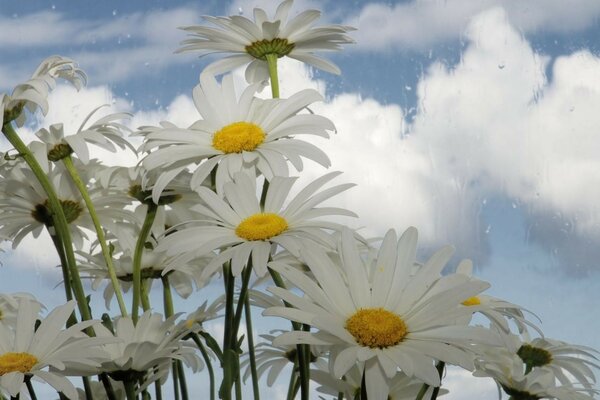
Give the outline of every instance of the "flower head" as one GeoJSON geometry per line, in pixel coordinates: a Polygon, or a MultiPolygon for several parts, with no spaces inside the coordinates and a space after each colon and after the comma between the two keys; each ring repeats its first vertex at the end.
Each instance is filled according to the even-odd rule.
{"type": "Polygon", "coordinates": [[[208,206],[196,205],[195,210],[207,217],[199,222],[199,226],[193,225],[179,229],[161,240],[158,250],[165,250],[167,254],[173,256],[171,268],[177,269],[179,265],[199,256],[210,254],[217,250],[222,249],[205,268],[203,274],[209,277],[226,262],[232,260],[232,271],[234,275],[239,275],[250,257],[257,276],[264,276],[267,272],[266,264],[274,246],[279,245],[297,256],[300,249],[306,241],[316,242],[329,247],[336,245],[332,238],[325,230],[341,230],[340,224],[318,219],[318,217],[333,215],[356,216],[352,212],[339,208],[330,207],[316,208],[320,203],[337,194],[353,186],[353,184],[344,184],[320,191],[323,185],[334,178],[339,173],[330,173],[314,181],[302,190],[284,206],[295,179],[276,176],[271,182],[266,192],[264,206],[261,207],[256,191],[256,180],[244,173],[237,173],[233,182],[229,182],[224,185],[223,199],[206,187],[199,188],[199,193],[208,206]]]}
{"type": "Polygon", "coordinates": [[[433,386],[439,386],[440,380],[434,361],[438,360],[472,369],[474,356],[469,349],[476,342],[495,343],[495,337],[487,330],[457,323],[461,316],[468,312],[461,302],[487,288],[489,284],[455,275],[440,277],[441,270],[452,255],[452,248],[446,247],[437,252],[412,276],[418,231],[410,227],[397,242],[395,231],[389,231],[382,244],[375,262],[376,267],[373,274],[369,275],[370,266],[365,263],[352,232],[343,229],[338,251],[340,255],[338,265],[322,249],[315,247],[300,253],[315,276],[315,282],[294,268],[275,262],[269,263],[269,267],[277,271],[304,292],[303,298],[291,291],[279,288],[268,288],[271,292],[294,307],[272,307],[262,314],[277,316],[310,325],[316,329],[315,333],[297,331],[285,333],[273,341],[276,345],[302,343],[328,345],[337,350],[331,353],[330,361],[334,375],[339,379],[357,363],[365,368],[366,388],[369,399],[386,399],[389,393],[390,379],[395,376],[399,368],[407,375],[423,381],[433,386]],[[440,286],[434,295],[425,295],[440,286]]]}
{"type": "Polygon", "coordinates": [[[303,167],[302,156],[326,166],[331,164],[325,153],[315,146],[294,137],[307,134],[328,137],[328,131],[335,128],[327,118],[312,114],[298,114],[301,110],[313,102],[323,100],[319,93],[310,89],[303,90],[287,99],[261,99],[254,97],[258,85],[247,87],[237,100],[231,75],[224,77],[220,87],[213,76],[202,74],[200,84],[194,90],[194,101],[203,119],[199,120],[185,130],[166,123],[163,127],[142,127],[141,133],[146,137],[140,150],[149,152],[141,162],[148,171],[159,173],[152,191],[152,198],[156,203],[161,192],[172,179],[189,166],[199,166],[194,170],[190,183],[192,189],[198,188],[216,167],[216,190],[220,191],[224,183],[233,179],[234,174],[242,170],[256,169],[270,181],[275,175],[288,176],[288,160],[300,171],[303,167]]]}
{"type": "Polygon", "coordinates": [[[254,8],[254,21],[243,16],[217,17],[205,16],[204,19],[216,27],[198,26],[183,27],[193,37],[183,42],[184,46],[178,51],[183,52],[197,51],[202,54],[219,53],[232,53],[233,55],[210,65],[205,69],[215,75],[233,70],[237,67],[250,63],[246,70],[246,78],[251,83],[265,80],[268,76],[266,55],[273,54],[280,58],[285,56],[296,59],[328,72],[339,74],[340,70],[336,65],[313,54],[318,51],[326,51],[341,50],[343,44],[355,43],[346,33],[355,29],[342,25],[329,25],[312,27],[321,14],[318,10],[307,10],[288,20],[288,16],[294,0],[285,0],[278,6],[273,20],[269,20],[265,10],[258,8],[254,8]]]}
{"type": "Polygon", "coordinates": [[[98,324],[99,321],[88,321],[75,324],[66,329],[62,329],[75,307],[75,302],[71,301],[54,309],[48,316],[42,319],[39,327],[35,329],[39,316],[40,304],[21,297],[19,301],[18,314],[18,322],[14,325],[0,324],[0,392],[16,397],[21,391],[25,392],[25,379],[36,377],[48,383],[68,398],[73,400],[78,398],[77,393],[73,385],[65,376],[65,371],[70,370],[71,365],[84,366],[91,370],[99,366],[107,356],[100,346],[108,342],[104,339],[90,337],[82,333],[84,329],[98,324]]]}

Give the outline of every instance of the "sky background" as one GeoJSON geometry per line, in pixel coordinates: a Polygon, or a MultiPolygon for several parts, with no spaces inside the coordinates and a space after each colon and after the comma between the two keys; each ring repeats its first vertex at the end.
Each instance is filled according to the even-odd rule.
{"type": "MultiPolygon", "coordinates": [[[[600,2],[591,0],[535,0],[442,0],[381,2],[365,1],[338,1],[296,0],[292,13],[308,8],[323,9],[322,23],[347,23],[359,29],[351,34],[357,43],[329,57],[342,68],[342,76],[327,75],[294,62],[282,62],[280,76],[283,97],[309,86],[320,91],[327,100],[313,109],[336,123],[337,133],[329,140],[314,139],[330,156],[333,170],[345,171],[341,178],[359,185],[336,202],[361,216],[351,224],[369,235],[382,235],[389,227],[401,231],[414,224],[419,230],[422,259],[444,244],[455,244],[458,258],[473,258],[478,276],[492,284],[490,293],[523,306],[539,315],[546,336],[600,349],[600,155],[600,2]]],[[[115,110],[132,112],[132,127],[168,120],[184,126],[199,118],[190,97],[201,70],[213,58],[173,53],[186,35],[176,27],[201,23],[201,15],[250,14],[255,4],[272,11],[278,2],[249,0],[186,2],[182,1],[18,2],[0,1],[0,92],[10,93],[15,85],[27,79],[43,58],[56,53],[74,59],[89,75],[88,87],[78,93],[62,84],[50,95],[50,113],[22,131],[27,137],[37,128],[61,121],[76,129],[85,115],[100,104],[111,103],[115,110]]],[[[1,254],[0,292],[31,291],[49,305],[62,303],[62,289],[54,289],[61,279],[48,246],[27,239],[17,250],[1,254]]],[[[495,395],[495,385],[452,370],[447,379],[451,392],[445,399],[482,399],[495,395]]],[[[323,168],[308,162],[300,180],[307,182],[326,172],[323,168]]],[[[105,162],[133,162],[128,155],[120,155],[105,162]]],[[[243,85],[242,71],[236,71],[238,87],[243,85]]],[[[5,140],[0,141],[2,151],[9,149],[5,140]]]]}

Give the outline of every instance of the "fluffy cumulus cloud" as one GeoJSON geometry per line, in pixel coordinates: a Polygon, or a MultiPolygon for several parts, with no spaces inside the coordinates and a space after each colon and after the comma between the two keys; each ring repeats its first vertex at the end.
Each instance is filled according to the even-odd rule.
{"type": "Polygon", "coordinates": [[[378,3],[372,2],[366,3],[359,13],[346,19],[348,23],[359,28],[355,36],[358,41],[357,49],[369,51],[382,51],[392,49],[414,49],[419,50],[428,49],[435,44],[459,39],[472,18],[481,12],[500,5],[505,8],[510,21],[522,32],[566,32],[588,28],[600,16],[600,3],[594,0],[572,0],[567,8],[563,0],[533,0],[524,2],[519,0],[482,0],[478,1],[466,0],[414,0],[406,2],[378,3]]]}

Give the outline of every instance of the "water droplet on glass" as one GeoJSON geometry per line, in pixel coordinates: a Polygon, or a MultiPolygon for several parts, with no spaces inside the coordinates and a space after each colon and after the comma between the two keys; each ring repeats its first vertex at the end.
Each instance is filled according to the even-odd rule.
{"type": "Polygon", "coordinates": [[[573,106],[569,108],[569,112],[573,112],[575,109],[575,107],[573,106]]]}
{"type": "Polygon", "coordinates": [[[54,10],[56,9],[56,6],[53,4],[52,3],[51,9],[54,10]]]}
{"type": "Polygon", "coordinates": [[[115,8],[112,12],[112,15],[115,16],[117,15],[117,11],[115,8]]]}
{"type": "Polygon", "coordinates": [[[406,87],[405,85],[405,90],[410,91],[412,90],[412,87],[407,85],[406,87]]]}
{"type": "Polygon", "coordinates": [[[239,7],[238,9],[238,13],[239,15],[243,15],[244,12],[242,7],[239,7]]]}
{"type": "Polygon", "coordinates": [[[116,100],[114,97],[111,101],[112,104],[116,104],[116,100]]]}
{"type": "Polygon", "coordinates": [[[144,65],[146,67],[147,67],[151,64],[149,62],[145,62],[144,65]]]}
{"type": "Polygon", "coordinates": [[[485,234],[489,234],[491,230],[491,225],[487,225],[487,226],[485,230],[485,234]]]}
{"type": "Polygon", "coordinates": [[[156,98],[154,104],[157,105],[159,105],[159,100],[157,99],[156,98]]]}
{"type": "Polygon", "coordinates": [[[517,208],[517,204],[513,202],[512,204],[512,208],[515,209],[517,208]]]}
{"type": "Polygon", "coordinates": [[[502,63],[498,65],[499,70],[500,69],[504,69],[505,68],[505,64],[502,63]]]}

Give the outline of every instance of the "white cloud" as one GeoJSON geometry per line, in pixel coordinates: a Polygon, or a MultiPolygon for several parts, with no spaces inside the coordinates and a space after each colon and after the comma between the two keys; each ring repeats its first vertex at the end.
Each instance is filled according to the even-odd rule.
{"type": "Polygon", "coordinates": [[[525,33],[540,32],[567,32],[586,28],[595,22],[600,14],[600,3],[594,0],[572,0],[567,7],[563,0],[531,0],[526,2],[519,0],[483,0],[479,1],[465,0],[415,0],[394,4],[376,3],[367,3],[358,15],[348,18],[346,23],[355,26],[359,29],[354,36],[357,40],[357,49],[365,51],[389,51],[393,49],[411,49],[424,50],[437,43],[460,39],[471,18],[484,11],[497,6],[504,7],[512,24],[520,31],[525,33]]]}

